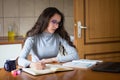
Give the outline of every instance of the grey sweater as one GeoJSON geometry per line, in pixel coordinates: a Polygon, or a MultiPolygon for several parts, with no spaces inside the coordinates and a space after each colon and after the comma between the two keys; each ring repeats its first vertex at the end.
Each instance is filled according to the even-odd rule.
{"type": "Polygon", "coordinates": [[[70,46],[66,41],[67,40],[62,39],[59,35],[54,33],[52,34],[44,32],[42,34],[31,37],[28,37],[25,42],[22,50],[21,51],[20,55],[18,59],[18,64],[21,66],[25,67],[29,66],[29,65],[31,62],[31,61],[27,60],[27,55],[28,57],[29,53],[32,55],[32,62],[37,62],[38,61],[42,59],[50,58],[55,57],[56,57],[59,62],[64,62],[74,60],[79,59],[77,52],[75,48],[70,46]],[[65,56],[60,54],[59,53],[59,49],[60,43],[63,45],[67,53],[65,56]]]}

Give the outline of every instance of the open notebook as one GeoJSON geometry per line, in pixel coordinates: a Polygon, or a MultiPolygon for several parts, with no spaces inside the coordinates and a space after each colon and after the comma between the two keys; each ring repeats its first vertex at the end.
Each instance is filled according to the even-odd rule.
{"type": "Polygon", "coordinates": [[[83,69],[87,68],[86,69],[91,67],[98,63],[103,62],[100,60],[94,60],[84,59],[80,59],[78,60],[72,60],[74,61],[64,63],[63,66],[71,67],[76,68],[85,68],[83,69]]]}
{"type": "Polygon", "coordinates": [[[43,70],[38,70],[30,68],[24,68],[22,69],[23,71],[33,75],[40,75],[52,73],[63,71],[68,71],[73,70],[73,68],[67,67],[65,67],[59,64],[46,64],[46,68],[43,70]]]}
{"type": "Polygon", "coordinates": [[[93,67],[92,68],[93,71],[105,72],[109,72],[120,73],[120,62],[104,62],[100,63],[96,65],[93,67]]]}

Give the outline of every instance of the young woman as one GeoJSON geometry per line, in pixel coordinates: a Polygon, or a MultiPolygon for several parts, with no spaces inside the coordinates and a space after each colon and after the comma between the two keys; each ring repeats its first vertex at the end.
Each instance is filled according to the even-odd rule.
{"type": "Polygon", "coordinates": [[[75,47],[71,41],[69,36],[64,27],[64,16],[59,10],[54,7],[49,7],[45,9],[39,17],[37,21],[33,27],[28,31],[26,35],[27,37],[22,50],[18,59],[18,64],[21,66],[25,67],[29,67],[37,69],[44,69],[46,63],[59,62],[65,62],[73,60],[79,59],[77,52],[75,47]],[[59,54],[59,49],[61,44],[62,45],[67,54],[63,55],[59,54]],[[31,53],[32,59],[32,61],[29,61],[27,58],[30,52],[31,53]]]}

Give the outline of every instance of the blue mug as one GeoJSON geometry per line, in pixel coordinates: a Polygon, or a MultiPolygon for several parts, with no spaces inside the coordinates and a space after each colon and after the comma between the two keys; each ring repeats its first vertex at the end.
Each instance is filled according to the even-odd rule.
{"type": "Polygon", "coordinates": [[[4,69],[7,71],[11,72],[11,71],[16,69],[16,60],[6,60],[6,62],[4,64],[4,69]]]}

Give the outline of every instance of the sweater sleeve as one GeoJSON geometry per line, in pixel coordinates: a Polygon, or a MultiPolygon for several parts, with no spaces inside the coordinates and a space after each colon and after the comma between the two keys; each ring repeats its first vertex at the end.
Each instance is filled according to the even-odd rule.
{"type": "Polygon", "coordinates": [[[33,45],[34,39],[33,41],[33,37],[28,37],[30,38],[27,38],[24,44],[23,49],[22,49],[18,59],[18,65],[25,67],[28,67],[31,62],[32,61],[27,60],[27,58],[30,52],[33,45]]]}
{"type": "Polygon", "coordinates": [[[67,53],[65,56],[60,54],[57,55],[57,60],[60,62],[65,62],[79,59],[79,57],[76,49],[68,44],[67,41],[61,38],[60,37],[60,41],[63,46],[65,49],[67,53]]]}

